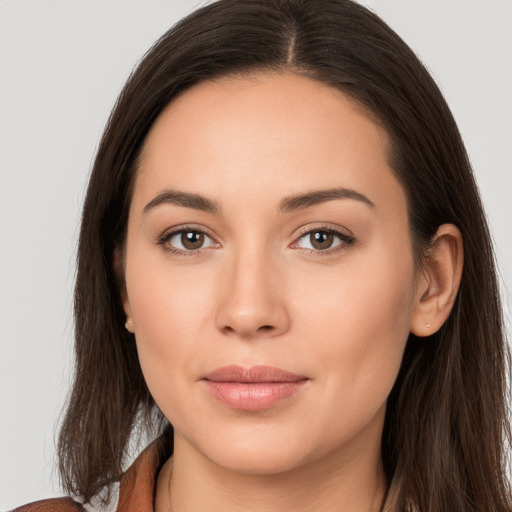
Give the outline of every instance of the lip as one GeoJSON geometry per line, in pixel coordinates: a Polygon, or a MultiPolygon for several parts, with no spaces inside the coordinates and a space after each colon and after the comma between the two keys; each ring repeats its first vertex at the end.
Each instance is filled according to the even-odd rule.
{"type": "Polygon", "coordinates": [[[234,409],[249,411],[255,411],[267,409],[297,394],[309,380],[307,377],[298,375],[278,368],[263,365],[247,368],[237,365],[230,365],[210,372],[201,379],[211,396],[223,404],[234,409]]]}

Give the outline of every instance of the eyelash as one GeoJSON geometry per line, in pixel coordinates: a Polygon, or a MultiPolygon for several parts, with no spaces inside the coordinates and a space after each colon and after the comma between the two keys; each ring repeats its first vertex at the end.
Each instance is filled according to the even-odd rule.
{"type": "MultiPolygon", "coordinates": [[[[328,248],[324,250],[318,249],[301,249],[309,255],[319,257],[331,255],[352,246],[355,242],[355,238],[352,236],[326,225],[307,229],[301,232],[295,242],[293,242],[292,247],[297,244],[301,240],[311,234],[320,232],[332,235],[341,241],[333,247],[328,248]]],[[[173,247],[168,245],[169,241],[173,236],[184,233],[192,233],[201,234],[209,238],[216,244],[215,240],[210,236],[208,232],[198,227],[185,226],[181,226],[170,231],[165,232],[158,238],[157,243],[166,252],[170,254],[182,257],[190,257],[195,256],[209,247],[204,247],[196,249],[184,250],[173,247]]]]}

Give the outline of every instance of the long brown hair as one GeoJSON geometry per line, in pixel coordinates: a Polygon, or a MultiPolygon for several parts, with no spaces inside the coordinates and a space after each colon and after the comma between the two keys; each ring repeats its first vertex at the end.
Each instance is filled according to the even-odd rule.
{"type": "Polygon", "coordinates": [[[181,92],[199,82],[219,76],[265,70],[294,72],[336,87],[360,104],[387,131],[392,143],[388,160],[406,192],[415,253],[420,264],[422,253],[441,223],[453,223],[460,229],[464,242],[465,262],[459,294],[449,318],[438,332],[423,340],[410,335],[397,381],[389,397],[382,441],[383,460],[388,479],[399,481],[401,501],[422,512],[487,511],[512,512],[512,505],[505,470],[505,453],[510,441],[506,375],[509,365],[493,254],[488,228],[468,158],[455,122],[436,84],[408,46],[378,16],[349,0],[222,0],[201,8],[174,26],[151,48],[127,82],[111,114],[96,157],[84,205],[79,243],[75,298],[76,369],[74,381],[59,439],[60,470],[65,488],[89,501],[105,485],[109,486],[121,476],[126,452],[138,419],[148,428],[154,415],[172,444],[172,427],[164,421],[148,391],[139,365],[134,337],[126,331],[113,262],[114,250],[123,245],[137,160],[148,131],[163,109],[181,92]]]}

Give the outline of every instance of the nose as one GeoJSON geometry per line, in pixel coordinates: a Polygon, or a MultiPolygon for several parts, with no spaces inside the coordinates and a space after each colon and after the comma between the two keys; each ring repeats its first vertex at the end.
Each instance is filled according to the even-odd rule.
{"type": "Polygon", "coordinates": [[[282,334],[288,330],[290,323],[289,313],[286,304],[286,288],[282,274],[276,264],[272,264],[271,258],[255,254],[250,254],[246,251],[226,263],[225,272],[220,276],[219,291],[219,301],[216,313],[216,325],[224,334],[234,336],[244,340],[259,338],[271,338],[282,334]]]}

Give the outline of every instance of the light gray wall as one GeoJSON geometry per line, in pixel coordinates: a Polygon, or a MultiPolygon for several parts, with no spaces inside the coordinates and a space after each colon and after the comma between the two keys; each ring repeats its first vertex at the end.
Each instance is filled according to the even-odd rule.
{"type": "MultiPolygon", "coordinates": [[[[0,1],[0,511],[25,502],[59,494],[57,479],[52,477],[55,427],[69,381],[72,325],[71,310],[75,244],[80,210],[87,176],[104,123],[120,89],[136,61],[167,28],[201,2],[190,0],[6,0],[0,1]]],[[[364,2],[375,10],[418,52],[438,81],[458,121],[474,165],[491,224],[504,284],[512,281],[512,155],[512,1],[506,0],[369,0],[364,2]]],[[[503,297],[511,301],[509,291],[503,297]]]]}

